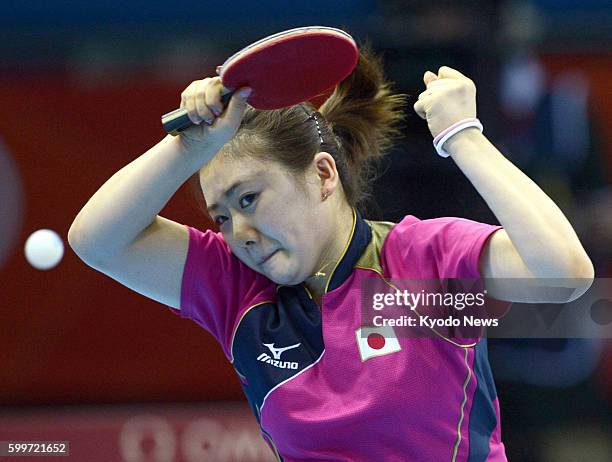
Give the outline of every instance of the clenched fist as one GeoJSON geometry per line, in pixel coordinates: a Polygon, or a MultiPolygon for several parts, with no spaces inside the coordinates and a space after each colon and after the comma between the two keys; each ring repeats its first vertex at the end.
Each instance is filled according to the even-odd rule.
{"type": "Polygon", "coordinates": [[[247,99],[250,93],[251,89],[247,87],[240,88],[233,94],[226,107],[222,103],[222,86],[219,76],[192,82],[182,93],[180,107],[186,109],[190,119],[195,125],[181,132],[181,141],[186,147],[195,148],[204,145],[211,145],[219,148],[230,140],[236,134],[247,107],[247,99]]]}
{"type": "Polygon", "coordinates": [[[443,65],[439,70],[437,75],[430,71],[425,72],[423,79],[427,89],[419,95],[418,100],[414,105],[414,109],[419,116],[427,121],[431,133],[434,138],[448,127],[464,119],[476,117],[476,87],[473,81],[456,70],[443,65]]]}

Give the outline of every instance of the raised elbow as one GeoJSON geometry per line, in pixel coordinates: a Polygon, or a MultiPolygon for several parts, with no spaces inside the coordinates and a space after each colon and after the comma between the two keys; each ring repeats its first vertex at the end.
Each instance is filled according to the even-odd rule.
{"type": "Polygon", "coordinates": [[[75,223],[73,223],[70,228],[67,236],[68,242],[73,251],[78,254],[79,253],[78,251],[81,245],[80,240],[81,239],[80,234],[75,225],[75,223]]]}
{"type": "Polygon", "coordinates": [[[79,227],[73,223],[68,232],[67,238],[69,246],[80,259],[91,267],[99,266],[99,258],[93,251],[93,245],[89,243],[87,238],[79,227]]]}
{"type": "Polygon", "coordinates": [[[569,301],[575,300],[582,296],[591,286],[594,280],[594,273],[595,273],[593,264],[590,258],[585,254],[576,257],[572,266],[569,272],[570,273],[570,277],[574,282],[575,289],[569,301]]]}
{"type": "Polygon", "coordinates": [[[586,253],[584,253],[575,257],[574,262],[572,266],[571,273],[573,278],[587,279],[592,281],[594,278],[594,273],[595,273],[593,264],[591,260],[586,253]]]}
{"type": "Polygon", "coordinates": [[[84,261],[87,261],[87,252],[83,237],[81,233],[78,229],[73,223],[68,232],[67,238],[69,245],[76,255],[84,261]]]}

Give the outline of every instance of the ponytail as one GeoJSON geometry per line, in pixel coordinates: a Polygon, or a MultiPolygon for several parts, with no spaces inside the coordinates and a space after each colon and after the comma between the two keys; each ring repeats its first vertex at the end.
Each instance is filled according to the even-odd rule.
{"type": "Polygon", "coordinates": [[[333,93],[320,107],[319,111],[330,126],[337,139],[340,153],[346,160],[348,171],[342,181],[349,203],[355,205],[369,198],[371,183],[376,170],[373,161],[381,158],[401,134],[401,123],[405,116],[406,94],[392,94],[391,83],[384,78],[382,58],[376,55],[369,44],[365,44],[359,51],[358,63],[354,71],[336,87],[333,93]]]}

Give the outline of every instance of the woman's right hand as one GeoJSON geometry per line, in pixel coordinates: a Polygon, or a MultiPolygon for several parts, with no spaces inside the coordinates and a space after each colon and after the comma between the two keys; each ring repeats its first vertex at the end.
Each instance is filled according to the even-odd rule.
{"type": "Polygon", "coordinates": [[[200,150],[204,148],[212,148],[215,152],[232,139],[240,126],[247,104],[247,99],[251,92],[251,88],[245,87],[235,90],[226,107],[224,107],[221,98],[222,85],[219,77],[211,77],[200,80],[194,81],[182,92],[180,107],[187,110],[190,120],[195,124],[180,133],[183,146],[188,150],[200,150]]]}

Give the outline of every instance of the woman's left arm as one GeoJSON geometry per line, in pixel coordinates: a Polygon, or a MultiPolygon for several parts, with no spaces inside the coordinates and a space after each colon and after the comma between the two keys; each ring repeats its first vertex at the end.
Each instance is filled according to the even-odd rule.
{"type": "MultiPolygon", "coordinates": [[[[467,128],[453,135],[443,146],[446,151],[484,199],[504,228],[494,233],[488,241],[481,255],[480,268],[488,294],[495,298],[512,301],[566,302],[577,298],[590,288],[594,275],[593,266],[572,226],[557,205],[526,175],[514,165],[476,128],[467,128]],[[575,290],[569,295],[550,290],[551,279],[563,278],[563,287],[575,290]],[[523,283],[512,278],[531,279],[528,290],[523,283]]],[[[416,112],[427,121],[434,137],[446,128],[460,120],[476,116],[475,87],[472,81],[453,69],[442,67],[437,75],[427,71],[424,78],[427,89],[415,105],[416,112]]]]}

